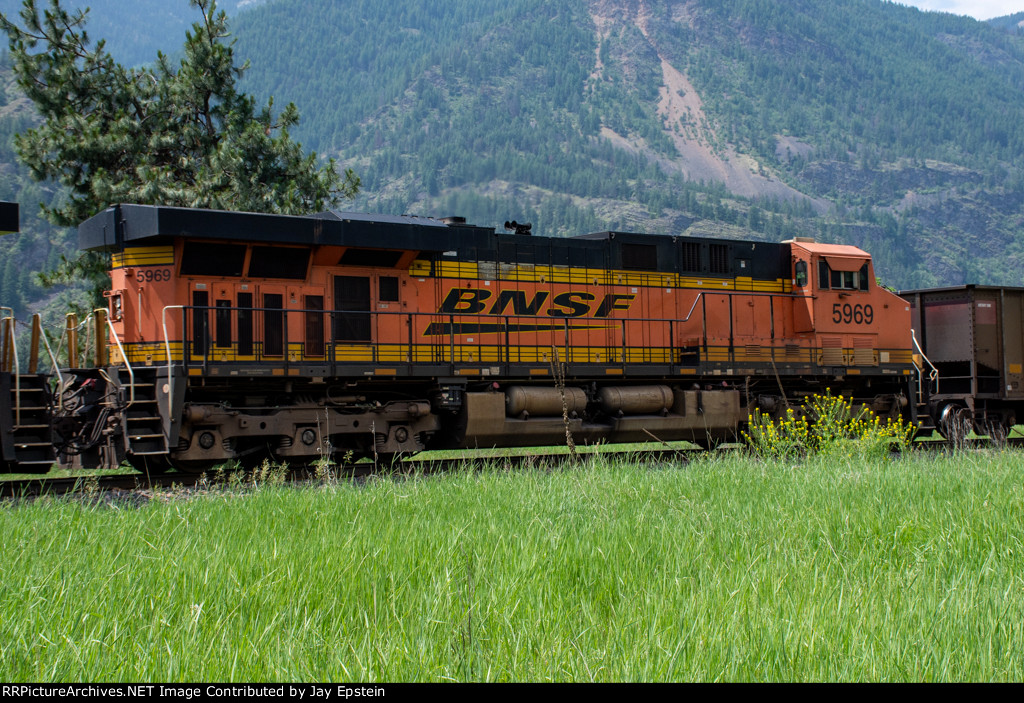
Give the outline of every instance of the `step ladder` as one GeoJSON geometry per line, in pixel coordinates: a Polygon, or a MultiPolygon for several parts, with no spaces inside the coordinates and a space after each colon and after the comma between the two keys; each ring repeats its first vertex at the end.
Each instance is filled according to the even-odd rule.
{"type": "Polygon", "coordinates": [[[0,427],[3,433],[3,455],[6,471],[20,473],[47,473],[53,467],[56,459],[50,419],[52,398],[46,375],[37,374],[15,374],[7,372],[0,379],[0,396],[8,400],[0,415],[0,427]]]}
{"type": "Polygon", "coordinates": [[[928,403],[918,403],[916,409],[918,424],[918,428],[917,435],[925,437],[932,436],[938,429],[930,416],[928,403]]]}
{"type": "Polygon", "coordinates": [[[158,391],[157,384],[159,380],[156,369],[134,369],[134,377],[127,369],[119,369],[119,379],[122,407],[127,407],[123,414],[122,428],[125,440],[125,450],[135,456],[167,455],[169,448],[163,420],[160,410],[161,395],[158,391]]]}

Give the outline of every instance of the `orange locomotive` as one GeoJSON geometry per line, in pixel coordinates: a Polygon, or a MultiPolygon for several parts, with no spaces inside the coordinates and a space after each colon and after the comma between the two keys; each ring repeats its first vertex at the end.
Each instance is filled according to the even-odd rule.
{"type": "Polygon", "coordinates": [[[871,258],[859,248],[796,240],[781,244],[607,232],[566,239],[531,236],[529,226],[506,222],[507,234],[458,220],[328,213],[304,218],[122,204],[108,209],[80,226],[81,248],[113,253],[108,346],[96,367],[65,372],[61,409],[55,411],[58,448],[65,462],[93,466],[130,462],[139,467],[201,469],[229,460],[307,460],[332,454],[388,456],[436,448],[537,445],[564,442],[567,425],[577,442],[687,440],[707,446],[737,436],[753,409],[776,414],[825,388],[854,398],[882,415],[914,417],[909,305],[875,283],[871,258]]]}

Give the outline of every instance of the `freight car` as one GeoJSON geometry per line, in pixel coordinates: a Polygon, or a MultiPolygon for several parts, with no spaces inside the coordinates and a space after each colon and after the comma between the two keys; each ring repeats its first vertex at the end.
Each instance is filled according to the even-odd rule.
{"type": "Polygon", "coordinates": [[[567,429],[578,443],[687,440],[706,446],[737,437],[754,410],[774,416],[825,389],[848,396],[882,416],[916,420],[916,380],[908,303],[876,284],[871,257],[859,248],[800,239],[777,243],[608,232],[565,238],[534,237],[528,224],[506,223],[506,233],[460,220],[334,213],[297,217],[120,204],[80,225],[80,248],[112,254],[108,309],[95,312],[92,363],[81,363],[72,319],[66,337],[73,349],[52,401],[52,438],[61,464],[99,467],[129,462],[138,468],[201,470],[226,461],[304,461],[332,455],[391,457],[424,449],[538,445],[564,442],[567,429]]]}
{"type": "Polygon", "coordinates": [[[932,371],[931,380],[922,386],[925,409],[922,415],[932,421],[923,425],[925,435],[935,428],[946,438],[959,439],[972,430],[981,435],[1004,437],[1024,415],[1024,288],[967,285],[940,289],[903,291],[899,294],[911,304],[911,318],[924,365],[932,371]]]}

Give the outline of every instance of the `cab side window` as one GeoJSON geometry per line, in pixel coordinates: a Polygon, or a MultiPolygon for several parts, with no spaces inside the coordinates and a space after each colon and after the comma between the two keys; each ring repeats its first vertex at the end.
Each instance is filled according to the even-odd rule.
{"type": "Polygon", "coordinates": [[[799,261],[795,263],[794,272],[794,281],[796,287],[806,287],[808,280],[807,262],[803,261],[799,261]]]}
{"type": "Polygon", "coordinates": [[[819,288],[823,290],[830,289],[856,291],[867,291],[869,287],[868,263],[866,263],[857,271],[836,271],[831,269],[825,260],[820,260],[819,265],[819,288]]]}
{"type": "Polygon", "coordinates": [[[856,272],[848,271],[831,271],[831,289],[855,290],[857,288],[855,279],[856,277],[856,272]]]}

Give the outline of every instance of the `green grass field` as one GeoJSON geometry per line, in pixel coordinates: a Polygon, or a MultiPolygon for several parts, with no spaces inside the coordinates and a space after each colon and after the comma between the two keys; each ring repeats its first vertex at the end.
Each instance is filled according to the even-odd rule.
{"type": "Polygon", "coordinates": [[[701,458],[683,466],[646,467],[597,457],[578,467],[547,471],[506,471],[497,466],[426,477],[405,476],[300,489],[270,485],[246,492],[225,488],[189,498],[168,494],[139,507],[47,500],[0,508],[0,680],[214,680],[513,681],[814,680],[1019,680],[1024,677],[1024,488],[1020,453],[988,451],[949,456],[813,457],[797,462],[766,462],[740,455],[701,458]]]}

